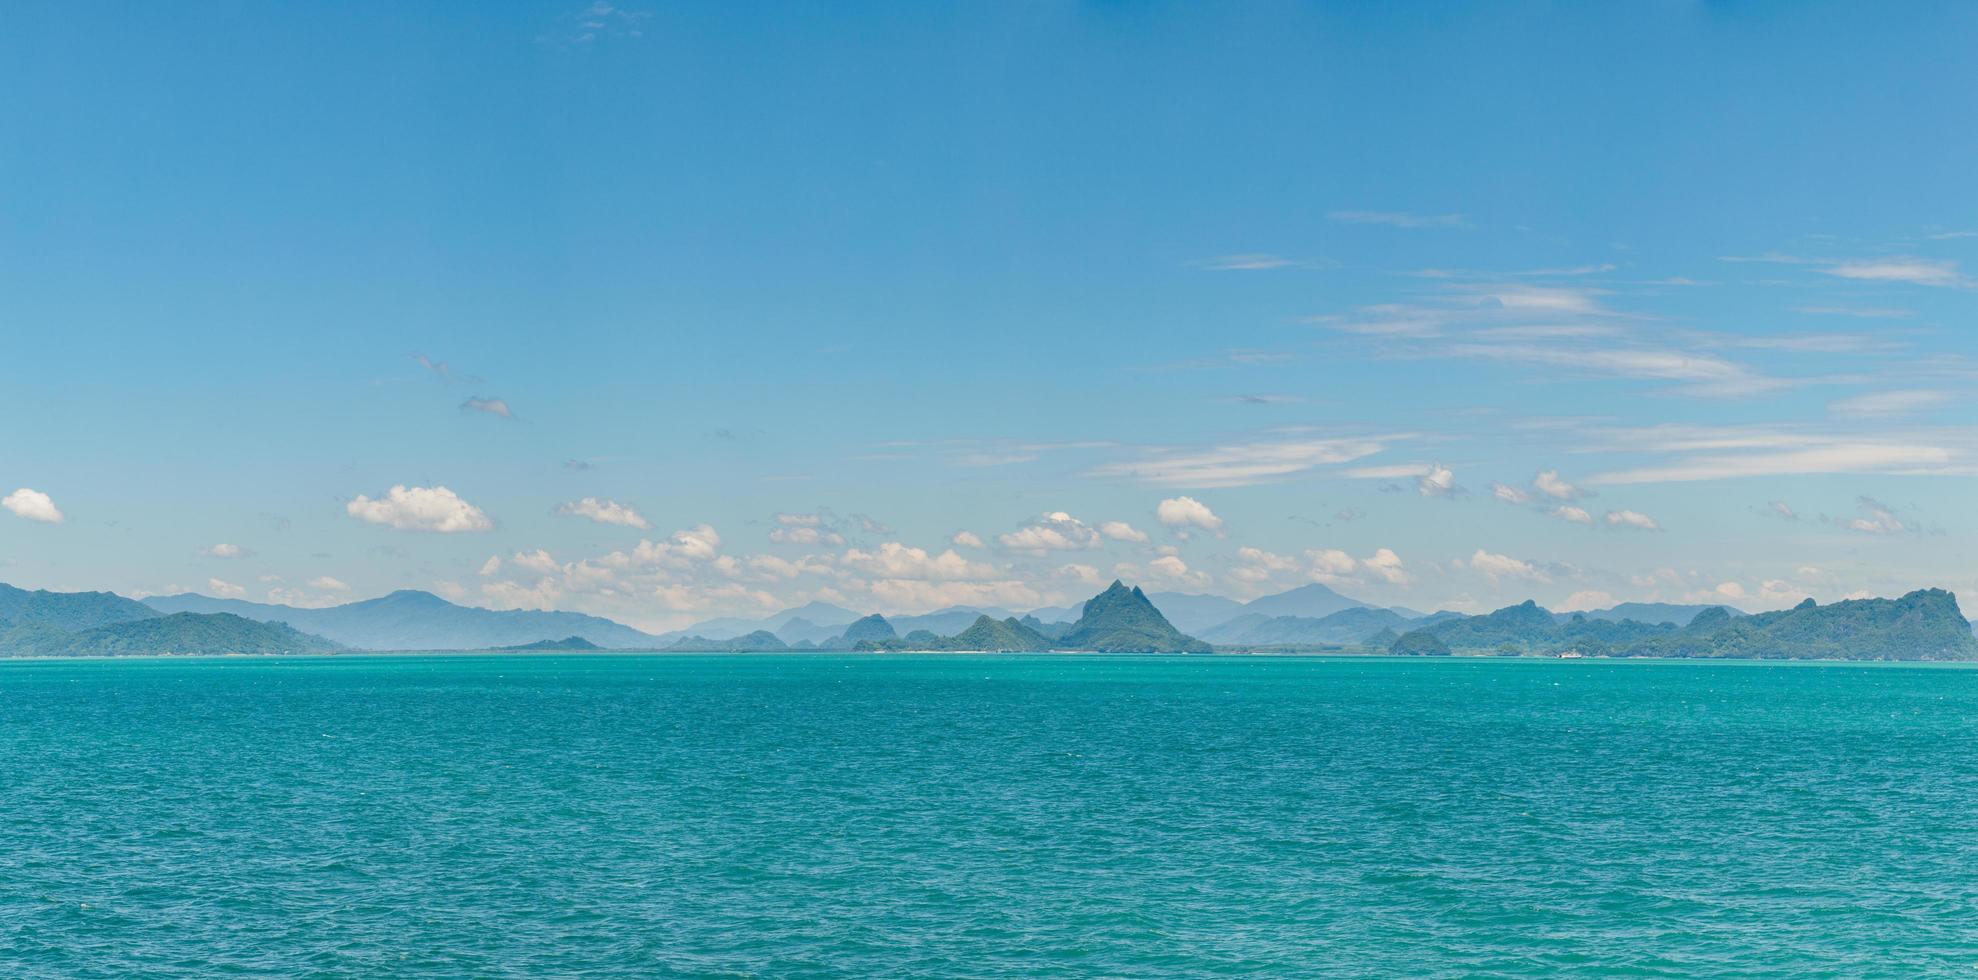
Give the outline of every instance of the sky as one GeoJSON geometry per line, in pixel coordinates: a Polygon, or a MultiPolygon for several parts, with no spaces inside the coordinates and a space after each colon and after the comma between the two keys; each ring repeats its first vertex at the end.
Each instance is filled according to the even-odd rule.
{"type": "Polygon", "coordinates": [[[917,612],[963,603],[1019,610],[1078,601],[1110,581],[1247,598],[1317,581],[1374,604],[1478,612],[1530,598],[1560,610],[1639,600],[1728,603],[1750,611],[1936,586],[1978,596],[1978,186],[1977,7],[1926,3],[1355,4],[666,4],[124,4],[92,12],[20,3],[0,17],[0,535],[0,579],[27,588],[206,594],[319,606],[416,587],[476,606],[588,611],[654,630],[826,600],[862,611],[917,612]]]}

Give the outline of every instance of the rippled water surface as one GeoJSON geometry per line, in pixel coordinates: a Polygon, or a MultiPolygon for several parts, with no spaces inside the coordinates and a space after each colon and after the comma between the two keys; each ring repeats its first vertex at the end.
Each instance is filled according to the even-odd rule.
{"type": "Polygon", "coordinates": [[[1063,976],[1613,975],[1971,976],[1978,955],[1978,671],[1941,667],[1422,660],[932,656],[563,656],[0,662],[0,976],[255,975],[538,976],[1063,976]]]}

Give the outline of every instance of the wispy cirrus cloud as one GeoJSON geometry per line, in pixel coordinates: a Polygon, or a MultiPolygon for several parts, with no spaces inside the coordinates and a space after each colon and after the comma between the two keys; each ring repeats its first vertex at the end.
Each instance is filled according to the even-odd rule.
{"type": "Polygon", "coordinates": [[[1236,253],[1213,257],[1193,263],[1196,267],[1211,271],[1269,271],[1289,269],[1326,269],[1337,268],[1339,264],[1334,260],[1319,258],[1294,258],[1271,253],[1236,253]]]}
{"type": "Polygon", "coordinates": [[[1833,415],[1856,418],[1883,418],[1917,414],[1949,403],[1955,397],[1947,391],[1925,389],[1910,389],[1867,393],[1837,400],[1828,404],[1828,411],[1833,415]]]}
{"type": "Polygon", "coordinates": [[[1871,473],[1898,475],[1949,475],[1971,472],[1971,433],[1942,432],[1950,438],[1931,439],[1928,434],[1841,432],[1726,426],[1670,426],[1607,430],[1586,447],[1591,451],[1636,453],[1669,457],[1661,461],[1597,473],[1584,482],[1601,486],[1694,482],[1760,477],[1871,473]]]}
{"type": "Polygon", "coordinates": [[[1439,228],[1448,229],[1466,229],[1472,227],[1461,213],[1426,214],[1417,212],[1348,209],[1331,211],[1327,216],[1334,222],[1351,224],[1378,225],[1407,229],[1439,228]]]}
{"type": "Polygon", "coordinates": [[[1233,487],[1282,480],[1330,466],[1348,463],[1383,452],[1391,442],[1408,437],[1392,435],[1360,438],[1318,438],[1290,436],[1197,448],[1159,447],[1145,450],[1139,458],[1101,464],[1085,471],[1085,476],[1106,479],[1128,479],[1156,486],[1199,488],[1233,487]]]}
{"type": "Polygon", "coordinates": [[[1829,276],[1858,282],[1907,284],[1935,287],[1970,288],[1977,284],[1962,273],[1956,261],[1905,255],[1853,258],[1809,257],[1774,251],[1746,256],[1720,256],[1722,262],[1810,266],[1829,276]]]}

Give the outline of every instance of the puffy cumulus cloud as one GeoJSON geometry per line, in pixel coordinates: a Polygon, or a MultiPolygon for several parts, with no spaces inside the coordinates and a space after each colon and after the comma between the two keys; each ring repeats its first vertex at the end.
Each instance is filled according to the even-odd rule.
{"type": "Polygon", "coordinates": [[[1715,596],[1722,599],[1734,601],[1746,599],[1748,594],[1742,585],[1734,581],[1726,581],[1719,584],[1712,590],[1715,596]]]}
{"type": "Polygon", "coordinates": [[[1560,505],[1549,511],[1551,515],[1565,521],[1590,526],[1594,525],[1594,519],[1588,511],[1580,507],[1569,505],[1560,505]]]}
{"type": "Polygon", "coordinates": [[[529,552],[516,552],[509,558],[509,563],[521,569],[541,574],[558,571],[561,565],[545,550],[537,549],[529,552]]]}
{"type": "Polygon", "coordinates": [[[1008,550],[1041,555],[1053,551],[1086,550],[1098,548],[1101,544],[1101,534],[1064,511],[1047,513],[1014,531],[998,535],[997,542],[1008,550]]]}
{"type": "Polygon", "coordinates": [[[1203,586],[1210,584],[1212,578],[1204,573],[1192,571],[1182,558],[1174,555],[1166,555],[1154,559],[1147,563],[1147,573],[1150,578],[1184,585],[1203,586]]]}
{"type": "Polygon", "coordinates": [[[1054,574],[1058,577],[1085,587],[1103,587],[1107,582],[1097,568],[1088,564],[1068,563],[1060,566],[1054,574]]]}
{"type": "Polygon", "coordinates": [[[690,587],[682,585],[662,585],[654,588],[649,595],[665,608],[682,612],[703,612],[715,608],[749,610],[768,612],[782,608],[777,596],[766,591],[737,584],[726,584],[709,587],[690,587]]]}
{"type": "Polygon", "coordinates": [[[845,538],[837,532],[815,526],[800,525],[798,526],[779,526],[772,529],[769,534],[770,540],[779,543],[795,544],[807,546],[842,546],[845,542],[845,538]]]}
{"type": "Polygon", "coordinates": [[[1002,574],[994,565],[967,560],[953,550],[932,554],[924,549],[907,546],[898,542],[887,542],[872,550],[849,549],[839,558],[838,563],[841,567],[888,579],[966,580],[992,579],[1002,574]]]}
{"type": "Polygon", "coordinates": [[[1483,574],[1494,582],[1510,580],[1544,583],[1551,581],[1545,572],[1532,563],[1505,555],[1493,553],[1478,548],[1467,562],[1468,567],[1483,574]]]}
{"type": "Polygon", "coordinates": [[[949,540],[951,544],[958,547],[966,547],[979,549],[985,547],[983,540],[975,533],[965,530],[961,530],[954,533],[949,540]]]}
{"type": "Polygon", "coordinates": [[[424,487],[395,485],[382,497],[376,500],[362,494],[348,503],[345,509],[349,515],[363,521],[403,530],[442,533],[480,532],[491,530],[493,524],[482,510],[461,498],[445,486],[424,487]]]}
{"type": "Polygon", "coordinates": [[[561,504],[554,511],[559,515],[580,517],[597,523],[629,527],[642,530],[650,529],[651,523],[632,507],[611,500],[585,496],[579,500],[561,504]]]}
{"type": "Polygon", "coordinates": [[[718,555],[722,539],[713,527],[704,523],[678,531],[664,541],[641,540],[631,551],[614,551],[596,560],[605,567],[621,570],[668,568],[678,570],[690,569],[698,563],[711,563],[718,555]]]}
{"type": "Polygon", "coordinates": [[[1417,478],[1417,492],[1423,496],[1438,497],[1450,496],[1457,491],[1452,470],[1438,462],[1431,465],[1427,471],[1417,478]]]}
{"type": "Polygon", "coordinates": [[[242,586],[215,577],[209,579],[207,584],[210,594],[223,598],[239,598],[245,595],[246,591],[242,586]]]}
{"type": "Polygon", "coordinates": [[[987,581],[935,581],[908,579],[879,579],[864,583],[852,583],[859,591],[869,596],[875,606],[909,613],[930,611],[955,606],[998,606],[1010,608],[1033,608],[1046,603],[1046,598],[1028,583],[1012,579],[987,581]]]}
{"type": "Polygon", "coordinates": [[[1619,602],[1611,593],[1597,590],[1581,590],[1573,593],[1555,608],[1559,612],[1582,612],[1610,608],[1619,602]]]}
{"type": "Polygon", "coordinates": [[[1569,500],[1577,498],[1581,493],[1578,487],[1560,478],[1558,471],[1548,470],[1536,473],[1532,484],[1535,490],[1555,500],[1569,500]]]}
{"type": "Polygon", "coordinates": [[[1129,523],[1122,521],[1107,521],[1098,525],[1098,530],[1104,537],[1118,541],[1140,543],[1145,543],[1150,540],[1147,534],[1133,527],[1129,523]]]}
{"type": "Polygon", "coordinates": [[[1378,583],[1396,586],[1412,585],[1413,578],[1398,555],[1392,549],[1380,548],[1363,559],[1341,549],[1309,549],[1297,558],[1246,546],[1238,549],[1237,562],[1228,574],[1231,579],[1252,587],[1287,578],[1302,578],[1334,586],[1378,583]]]}
{"type": "MultiPolygon", "coordinates": [[[[269,588],[266,594],[266,602],[300,608],[322,608],[339,604],[345,600],[341,594],[326,594],[322,591],[313,592],[300,589],[281,587],[269,588]]],[[[449,594],[444,590],[436,590],[449,599],[457,599],[463,597],[458,594],[449,594]]]]}
{"type": "Polygon", "coordinates": [[[1224,529],[1224,521],[1206,505],[1188,495],[1161,500],[1156,508],[1156,518],[1163,526],[1180,531],[1195,528],[1221,535],[1224,529]]]}
{"type": "Polygon", "coordinates": [[[460,406],[462,411],[478,412],[492,415],[505,419],[514,419],[513,414],[509,406],[503,399],[496,397],[485,397],[475,396],[467,399],[460,406]]]}
{"type": "Polygon", "coordinates": [[[0,506],[21,518],[42,523],[59,524],[66,520],[64,513],[59,509],[48,494],[29,488],[21,487],[0,499],[0,506]]]}
{"type": "Polygon", "coordinates": [[[350,592],[350,586],[341,580],[327,575],[312,578],[308,583],[310,587],[324,591],[337,592],[350,592]]]}
{"type": "Polygon", "coordinates": [[[1516,505],[1523,505],[1529,503],[1532,498],[1530,493],[1520,488],[1500,483],[1492,483],[1491,487],[1493,498],[1499,501],[1516,505]]]}
{"type": "Polygon", "coordinates": [[[1631,510],[1609,510],[1603,518],[1608,526],[1653,531],[1660,530],[1659,524],[1647,515],[1631,510]]]}
{"type": "Polygon", "coordinates": [[[1899,518],[1891,507],[1869,496],[1857,497],[1857,516],[1852,518],[1836,518],[1835,523],[1850,530],[1869,534],[1884,535],[1900,533],[1912,529],[1899,518]]]}
{"type": "Polygon", "coordinates": [[[1788,581],[1775,579],[1761,581],[1758,597],[1765,604],[1783,606],[1795,604],[1812,596],[1806,589],[1788,581]]]}
{"type": "Polygon", "coordinates": [[[218,543],[201,550],[201,554],[206,557],[227,560],[241,559],[251,556],[252,552],[240,546],[229,543],[218,543]]]}
{"type": "Polygon", "coordinates": [[[1396,586],[1405,586],[1411,583],[1412,577],[1405,571],[1402,561],[1394,551],[1386,548],[1380,548],[1372,555],[1361,560],[1361,568],[1364,574],[1396,586]]]}
{"type": "Polygon", "coordinates": [[[1237,581],[1253,584],[1265,583],[1280,575],[1287,575],[1300,572],[1303,568],[1297,559],[1253,547],[1238,548],[1238,563],[1228,573],[1231,578],[1237,581]]]}
{"type": "Polygon", "coordinates": [[[1144,565],[1128,562],[1117,563],[1112,570],[1112,577],[1127,583],[1136,583],[1151,588],[1207,588],[1213,581],[1210,575],[1190,569],[1184,560],[1174,555],[1165,555],[1156,558],[1144,565]]]}

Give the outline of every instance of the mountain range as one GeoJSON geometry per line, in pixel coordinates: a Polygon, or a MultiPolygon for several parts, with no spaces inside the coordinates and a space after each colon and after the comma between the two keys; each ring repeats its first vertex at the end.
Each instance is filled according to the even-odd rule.
{"type": "Polygon", "coordinates": [[[158,612],[228,613],[259,622],[280,622],[354,649],[380,651],[407,650],[459,650],[509,647],[575,636],[603,648],[650,649],[661,644],[657,637],[607,619],[579,613],[524,610],[493,610],[457,605],[429,592],[402,590],[377,598],[323,608],[306,608],[209,597],[192,593],[148,598],[143,603],[158,612]]]}
{"type": "MultiPolygon", "coordinates": [[[[1207,641],[1220,647],[1259,650],[1391,649],[1398,639],[1411,638],[1406,647],[1441,645],[1455,652],[1555,652],[1576,647],[1635,655],[1650,649],[1680,650],[1682,656],[1734,655],[1708,652],[1736,648],[1777,657],[1780,612],[1753,617],[1719,606],[1630,603],[1590,612],[1554,613],[1529,602],[1480,616],[1371,607],[1316,583],[1244,603],[1222,597],[1121,589],[1139,599],[1114,611],[1127,615],[1144,603],[1161,625],[1135,642],[1081,628],[1098,601],[1119,602],[1122,596],[1110,588],[1087,602],[1018,615],[1004,609],[958,607],[920,615],[889,618],[819,602],[756,620],[716,619],[682,631],[655,635],[584,613],[467,608],[426,592],[406,591],[332,607],[312,609],[186,594],[134,600],[106,592],[55,593],[0,586],[0,655],[62,655],[148,651],[194,653],[513,649],[851,650],[863,644],[931,649],[972,642],[968,648],[1180,648],[1207,641]],[[1705,633],[1716,638],[1710,645],[1679,645],[1705,633]]],[[[1810,636],[1805,647],[1852,656],[1898,656],[1900,645],[1937,649],[1909,634],[1921,628],[1930,637],[1961,620],[1954,599],[1932,606],[1908,596],[1887,602],[1910,603],[1911,616],[1885,631],[1901,640],[1863,633],[1875,617],[1837,626],[1832,636],[1810,636]]],[[[1109,630],[1130,632],[1121,619],[1109,630]]]]}
{"type": "Polygon", "coordinates": [[[1927,588],[1893,599],[1845,600],[1821,607],[1811,598],[1788,610],[1739,616],[1721,607],[1707,607],[1683,624],[1602,619],[1575,614],[1564,621],[1530,601],[1480,616],[1453,617],[1394,636],[1385,651],[1402,655],[1472,654],[1765,659],[1909,660],[1978,660],[1978,640],[1951,592],[1927,588]]]}

